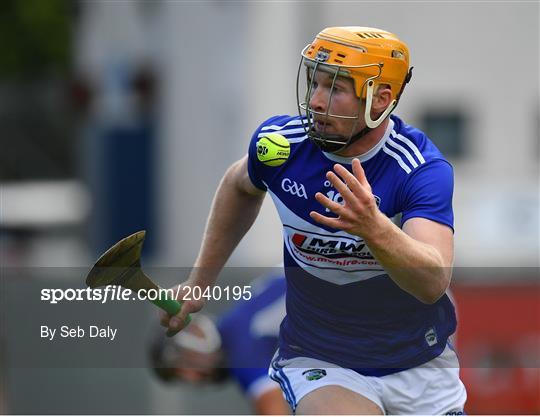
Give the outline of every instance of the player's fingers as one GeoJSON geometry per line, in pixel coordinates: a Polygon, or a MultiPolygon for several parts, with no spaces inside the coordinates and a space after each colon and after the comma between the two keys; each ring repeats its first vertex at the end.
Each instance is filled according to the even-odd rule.
{"type": "Polygon", "coordinates": [[[311,211],[310,214],[311,218],[317,222],[331,228],[337,229],[341,229],[341,222],[339,219],[335,218],[330,218],[322,215],[314,211],[311,211]]]}
{"type": "Polygon", "coordinates": [[[337,163],[334,167],[336,172],[342,179],[346,184],[349,189],[356,195],[361,195],[364,193],[364,189],[356,177],[348,170],[341,165],[337,163]]]}
{"type": "Polygon", "coordinates": [[[371,192],[371,187],[366,177],[365,172],[359,160],[360,159],[355,158],[352,162],[352,168],[354,176],[359,182],[361,185],[365,187],[371,192]]]}
{"type": "Polygon", "coordinates": [[[171,336],[177,333],[187,326],[186,321],[186,320],[188,313],[184,311],[183,312],[184,308],[182,308],[178,314],[174,316],[170,317],[169,321],[168,322],[168,326],[167,336],[171,336]]]}
{"type": "Polygon", "coordinates": [[[165,312],[161,310],[159,312],[160,321],[160,325],[164,327],[168,327],[169,326],[170,316],[165,312]]]}
{"type": "Polygon", "coordinates": [[[354,194],[344,182],[333,172],[329,171],[326,175],[327,178],[341,195],[347,203],[351,203],[355,198],[354,194]]]}
{"type": "Polygon", "coordinates": [[[339,203],[335,202],[319,192],[315,194],[315,199],[322,205],[336,214],[339,215],[341,214],[343,210],[343,206],[339,203]]]}
{"type": "MultiPolygon", "coordinates": [[[[354,218],[354,212],[351,212],[348,208],[343,205],[332,200],[325,196],[321,193],[316,193],[315,196],[316,200],[322,205],[331,211],[335,214],[339,216],[340,224],[340,228],[343,228],[344,224],[353,218],[354,218]]],[[[324,218],[329,218],[328,216],[324,218]]]]}

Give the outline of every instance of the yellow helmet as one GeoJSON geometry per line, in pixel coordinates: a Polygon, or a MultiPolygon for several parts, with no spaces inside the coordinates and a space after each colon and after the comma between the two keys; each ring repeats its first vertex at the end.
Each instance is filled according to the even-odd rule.
{"type": "MultiPolygon", "coordinates": [[[[351,73],[350,77],[354,79],[356,91],[359,96],[367,79],[374,77],[375,87],[380,84],[389,84],[394,98],[398,97],[409,71],[409,51],[407,45],[394,34],[380,29],[365,27],[335,27],[322,30],[311,44],[301,54],[307,59],[331,65],[336,65],[351,73]]],[[[365,91],[362,98],[366,98],[365,91]]]]}
{"type": "MultiPolygon", "coordinates": [[[[364,115],[367,129],[344,142],[344,138],[326,138],[322,135],[312,135],[319,146],[323,143],[330,142],[335,144],[329,148],[334,149],[341,144],[340,149],[348,145],[371,129],[377,127],[396,107],[404,87],[411,77],[413,68],[409,68],[409,50],[406,44],[394,34],[380,29],[365,27],[333,27],[322,30],[315,38],[312,43],[306,46],[302,52],[302,56],[297,83],[297,98],[300,114],[304,109],[310,126],[311,113],[318,113],[309,108],[309,96],[312,92],[309,77],[305,101],[301,102],[299,91],[300,70],[303,64],[307,66],[308,72],[320,70],[334,73],[334,80],[338,75],[353,78],[357,98],[366,100],[364,115]],[[392,102],[384,112],[375,120],[371,120],[371,104],[373,93],[379,85],[389,85],[392,93],[392,102]]],[[[352,118],[348,116],[333,115],[327,112],[325,117],[335,117],[352,118]]],[[[313,129],[309,126],[308,133],[313,129]]]]}

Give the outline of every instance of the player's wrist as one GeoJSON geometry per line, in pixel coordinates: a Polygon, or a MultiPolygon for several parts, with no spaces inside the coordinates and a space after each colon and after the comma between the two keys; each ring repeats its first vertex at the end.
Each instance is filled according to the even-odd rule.
{"type": "Polygon", "coordinates": [[[370,226],[362,236],[364,240],[369,247],[375,247],[384,246],[389,239],[391,239],[393,231],[396,227],[388,217],[378,210],[374,216],[370,226]]]}
{"type": "Polygon", "coordinates": [[[187,280],[183,283],[181,285],[193,287],[198,287],[204,290],[205,289],[214,286],[217,279],[219,273],[217,268],[212,268],[194,267],[187,280]]]}

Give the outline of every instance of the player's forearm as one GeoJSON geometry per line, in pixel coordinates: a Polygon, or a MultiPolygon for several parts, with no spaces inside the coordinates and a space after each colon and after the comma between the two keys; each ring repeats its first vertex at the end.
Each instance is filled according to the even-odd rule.
{"type": "Polygon", "coordinates": [[[216,192],[207,223],[198,257],[195,263],[193,272],[190,279],[197,286],[208,286],[214,284],[220,271],[240,241],[252,225],[258,214],[264,198],[264,194],[252,195],[239,188],[237,182],[237,172],[240,168],[236,163],[227,171],[216,192]]]}
{"type": "Polygon", "coordinates": [[[445,265],[442,255],[432,246],[414,239],[406,234],[381,213],[378,226],[373,229],[373,233],[364,236],[365,241],[374,256],[400,288],[408,292],[424,303],[434,303],[443,295],[449,284],[451,273],[451,265],[445,265]]]}

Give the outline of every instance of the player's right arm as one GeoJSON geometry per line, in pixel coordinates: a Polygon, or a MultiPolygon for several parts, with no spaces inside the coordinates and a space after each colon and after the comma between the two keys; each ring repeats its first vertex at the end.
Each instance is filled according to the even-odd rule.
{"type": "Polygon", "coordinates": [[[214,284],[218,274],[240,241],[253,224],[260,210],[264,198],[265,192],[254,186],[248,174],[247,161],[249,157],[246,156],[229,167],[216,192],[204,234],[201,247],[195,265],[200,271],[195,270],[192,277],[198,285],[208,286],[214,284]]]}
{"type": "MultiPolygon", "coordinates": [[[[214,284],[219,273],[238,244],[254,222],[260,210],[264,198],[265,192],[253,185],[248,173],[248,155],[231,165],[217,188],[211,208],[199,253],[188,281],[179,285],[192,287],[198,286],[203,289],[214,284]]],[[[189,300],[184,302],[180,311],[176,316],[170,317],[162,314],[161,324],[169,328],[169,333],[175,333],[182,329],[187,315],[199,311],[203,306],[205,300],[189,300]]],[[[180,292],[180,302],[182,297],[182,292],[180,292]]]]}

